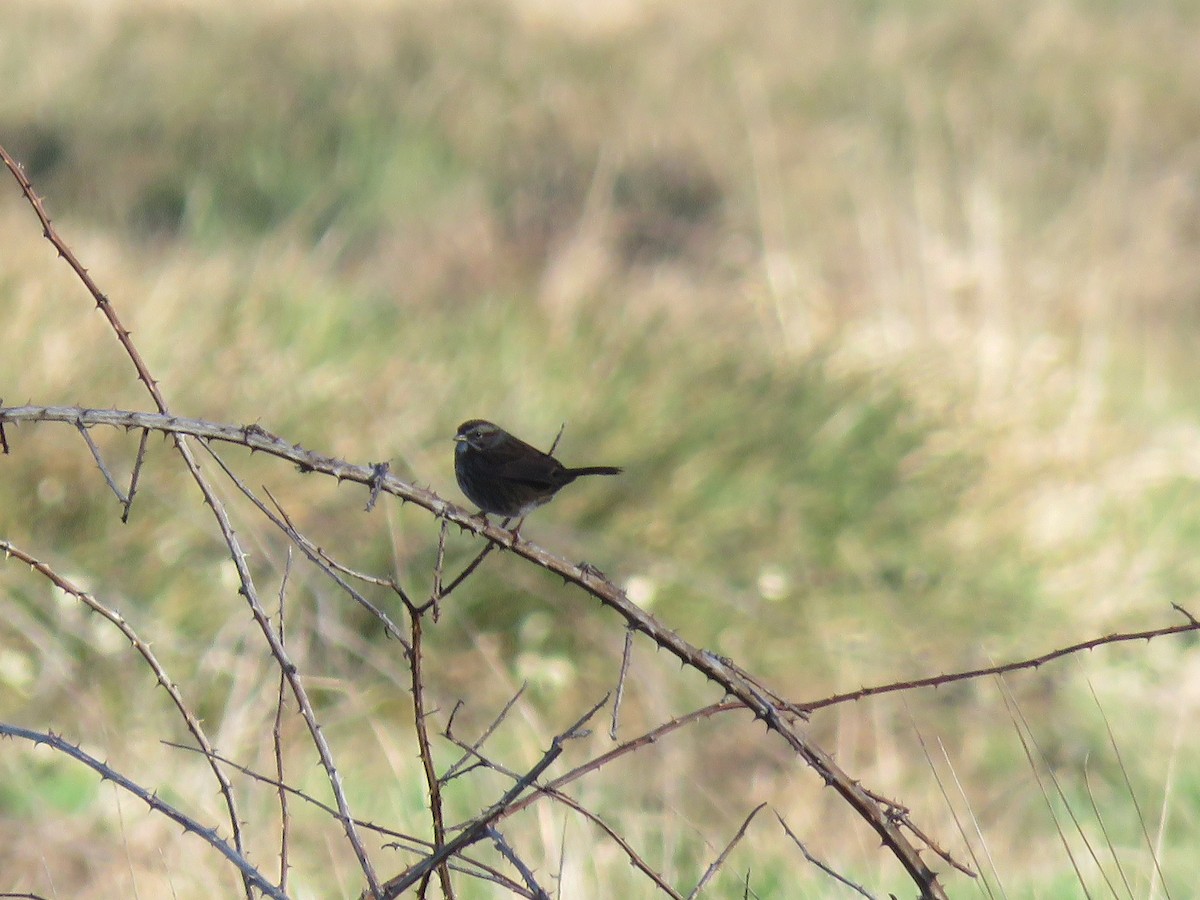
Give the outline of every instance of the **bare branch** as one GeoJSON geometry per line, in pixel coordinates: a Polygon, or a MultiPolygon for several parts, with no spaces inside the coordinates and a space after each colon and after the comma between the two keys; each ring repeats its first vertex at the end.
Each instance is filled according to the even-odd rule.
{"type": "MultiPolygon", "coordinates": [[[[149,644],[143,640],[121,614],[107,606],[91,594],[56,572],[51,566],[27,553],[6,540],[0,540],[0,549],[5,555],[23,562],[64,592],[75,598],[115,626],[141,656],[154,674],[158,683],[167,693],[186,726],[205,754],[213,753],[212,746],[198,718],[186,703],[178,687],[154,654],[149,644]]],[[[232,824],[236,852],[242,853],[240,821],[231,783],[221,770],[210,761],[209,765],[217,782],[232,824]]]]}
{"type": "MultiPolygon", "coordinates": [[[[514,705],[527,689],[528,683],[524,682],[521,686],[505,704],[499,713],[492,722],[483,732],[474,744],[467,748],[462,757],[448,768],[440,779],[443,784],[447,783],[457,775],[469,759],[477,755],[477,750],[494,732],[507,717],[514,705]]],[[[458,739],[452,734],[453,712],[442,735],[456,743],[458,739]]]]}
{"type": "Polygon", "coordinates": [[[13,159],[4,148],[0,145],[0,157],[14,177],[42,225],[43,234],[72,269],[96,302],[97,306],[108,320],[115,334],[133,363],[138,377],[144,384],[154,400],[159,412],[167,413],[167,405],[139,352],[133,344],[128,330],[124,328],[110,302],[54,228],[42,200],[27,177],[22,166],[13,159]]]}
{"type": "Polygon", "coordinates": [[[923,843],[941,858],[964,874],[974,878],[978,874],[964,864],[960,863],[947,851],[941,847],[911,821],[910,810],[902,804],[870,789],[866,789],[867,793],[883,807],[894,821],[908,829],[923,843]]]}
{"type": "Polygon", "coordinates": [[[445,555],[445,547],[448,528],[448,522],[443,518],[440,523],[436,557],[433,575],[433,584],[429,603],[433,610],[433,620],[436,624],[440,617],[440,601],[443,595],[443,570],[445,555]]]}
{"type": "MultiPolygon", "coordinates": [[[[42,226],[44,236],[54,246],[60,257],[67,262],[88,291],[107,320],[134,367],[138,378],[144,385],[151,396],[158,411],[164,415],[169,412],[165,399],[131,338],[130,332],[124,327],[111,303],[54,228],[42,200],[36,192],[21,166],[0,145],[0,156],[16,180],[42,226]]],[[[173,435],[175,446],[190,474],[204,496],[206,502],[217,514],[217,498],[198,466],[187,442],[181,435],[173,435]]],[[[243,849],[241,832],[236,810],[232,808],[232,794],[225,796],[232,823],[235,846],[240,853],[243,849]]],[[[243,874],[243,887],[247,900],[252,900],[253,891],[249,880],[243,874]]],[[[221,528],[231,551],[237,556],[237,549],[229,539],[232,535],[232,530],[221,528]]]]}
{"type": "Polygon", "coordinates": [[[486,832],[487,836],[491,838],[496,848],[518,871],[532,895],[539,900],[550,900],[548,893],[539,886],[533,873],[506,842],[500,832],[493,827],[487,827],[486,832]]]}
{"type": "Polygon", "coordinates": [[[503,795],[499,800],[473,821],[462,828],[458,835],[413,867],[383,884],[381,896],[384,900],[395,898],[406,889],[419,881],[443,862],[484,837],[488,828],[500,814],[558,758],[566,741],[584,736],[583,727],[609,699],[607,695],[568,729],[556,736],[542,758],[503,795]]]}
{"type": "MultiPolygon", "coordinates": [[[[274,524],[289,537],[314,564],[361,606],[374,616],[384,627],[385,635],[400,642],[407,656],[411,656],[411,648],[399,628],[388,615],[338,575],[335,565],[328,561],[328,556],[295,528],[290,518],[268,489],[263,488],[278,511],[278,516],[272,513],[253,492],[248,489],[245,485],[217,454],[205,443],[205,448],[215,459],[238,489],[274,524]]],[[[388,585],[406,600],[403,590],[393,581],[388,585]]]]}
{"type": "MultiPolygon", "coordinates": [[[[227,511],[205,478],[198,482],[215,516],[223,538],[228,548],[241,585],[240,592],[248,604],[253,618],[281,669],[296,700],[330,784],[339,812],[338,818],[363,872],[372,895],[377,897],[379,888],[375,872],[358,833],[330,747],[321,728],[297,667],[289,656],[259,599],[255,583],[246,561],[246,555],[233,528],[227,511]]],[[[224,466],[222,461],[212,449],[206,446],[207,451],[224,466]]]]}
{"type": "MultiPolygon", "coordinates": [[[[945,894],[936,877],[906,838],[862,788],[836,764],[830,755],[783,717],[796,715],[795,705],[779,706],[771,699],[778,694],[764,690],[758,682],[745,677],[715,655],[694,646],[628,600],[624,592],[593,567],[572,563],[479,517],[472,516],[429,491],[366,468],[305,451],[254,426],[240,428],[153,414],[71,408],[26,407],[0,409],[0,422],[39,420],[149,428],[175,434],[190,434],[235,443],[295,462],[307,471],[320,471],[338,478],[373,485],[424,508],[555,574],[589,593],[618,614],[632,627],[740,700],[749,709],[822,776],[877,833],[921,889],[937,899],[945,894]]],[[[246,592],[254,594],[236,537],[215,495],[205,482],[201,487],[215,512],[246,592]]],[[[465,576],[466,572],[443,592],[443,596],[465,576]]],[[[359,861],[369,867],[364,854],[359,861]]],[[[271,626],[264,619],[259,628],[271,626]]]]}
{"type": "Polygon", "coordinates": [[[1051,661],[1084,651],[1111,644],[1150,640],[1161,637],[1200,630],[1200,623],[1176,605],[1175,607],[1190,619],[1187,623],[1134,632],[1114,633],[1082,641],[1056,649],[1032,658],[955,673],[951,673],[863,688],[853,691],[799,704],[805,710],[812,711],[841,703],[859,700],[868,697],[926,687],[936,687],[947,684],[1026,669],[1039,667],[1051,661]]]}
{"type": "Polygon", "coordinates": [[[755,807],[746,818],[737,832],[718,856],[707,869],[693,890],[688,896],[688,900],[692,900],[699,895],[705,886],[724,863],[729,854],[744,836],[753,819],[767,804],[764,802],[755,807]]]}
{"type": "Polygon", "coordinates": [[[1200,623],[1195,616],[1179,604],[1177,603],[1171,603],[1172,607],[1189,621],[1189,623],[1198,628],[1200,628],[1200,623]]]}
{"type": "Polygon", "coordinates": [[[386,462],[369,464],[373,475],[370,484],[371,488],[368,501],[364,511],[370,512],[374,509],[381,492],[384,477],[390,469],[390,464],[386,462]]]}
{"type": "Polygon", "coordinates": [[[106,764],[52,733],[35,731],[6,723],[0,722],[0,735],[24,739],[37,744],[44,744],[84,764],[100,775],[143,801],[153,810],[173,820],[187,831],[195,834],[219,852],[237,867],[245,879],[261,892],[277,900],[288,900],[285,894],[260,873],[243,855],[217,834],[214,828],[206,827],[106,764]]]}
{"type": "Polygon", "coordinates": [[[119,502],[127,509],[128,499],[121,491],[103,460],[101,453],[91,436],[87,428],[80,423],[77,428],[85,441],[105,481],[116,496],[119,502]]]}
{"type": "Polygon", "coordinates": [[[797,846],[808,861],[826,874],[857,892],[870,900],[878,900],[872,895],[866,889],[837,872],[828,865],[813,855],[804,844],[794,833],[782,817],[776,812],[777,818],[789,837],[797,846]]]}
{"type": "MultiPolygon", "coordinates": [[[[167,740],[161,740],[162,745],[191,753],[202,753],[212,759],[239,772],[256,781],[304,801],[337,819],[339,815],[337,808],[326,803],[299,789],[279,780],[256,771],[216,752],[206,753],[198,748],[167,740]]],[[[359,827],[386,837],[424,847],[432,846],[430,842],[409,834],[392,829],[364,820],[356,819],[355,824],[359,827]]]]}
{"type": "MultiPolygon", "coordinates": [[[[281,669],[278,683],[275,715],[272,730],[272,737],[277,779],[279,784],[277,791],[280,808],[280,890],[286,892],[289,868],[289,834],[290,820],[287,797],[287,793],[282,786],[285,782],[282,731],[282,722],[287,684],[286,678],[281,669]]],[[[293,554],[289,545],[279,591],[278,631],[280,643],[286,645],[285,628],[285,612],[286,591],[292,568],[293,554]]]]}
{"type": "MultiPolygon", "coordinates": [[[[444,814],[441,791],[442,783],[436,772],[427,726],[427,712],[425,704],[423,675],[422,618],[410,603],[408,609],[410,620],[410,638],[412,650],[410,671],[411,677],[410,689],[413,699],[414,724],[420,759],[430,803],[434,848],[435,854],[445,843],[444,814]]],[[[444,897],[450,900],[455,897],[448,868],[444,861],[436,868],[444,897]]]]}
{"type": "MultiPolygon", "coordinates": [[[[450,594],[472,574],[482,562],[498,545],[489,542],[476,556],[450,583],[440,590],[438,598],[439,602],[450,594]]],[[[420,607],[420,611],[424,612],[424,607],[420,607]]]]}
{"type": "Polygon", "coordinates": [[[631,657],[634,632],[631,628],[627,628],[625,632],[624,646],[621,666],[619,672],[612,711],[610,729],[610,740],[617,741],[619,713],[624,694],[624,688],[631,657]]]}
{"type": "MultiPolygon", "coordinates": [[[[625,853],[631,863],[653,881],[660,890],[676,900],[683,900],[682,896],[671,887],[637,852],[628,841],[596,814],[568,795],[553,787],[546,785],[534,784],[537,792],[510,806],[501,813],[501,817],[508,817],[543,796],[548,797],[568,807],[593,823],[608,835],[625,853]]],[[[456,744],[476,756],[485,767],[502,773],[515,780],[522,778],[517,773],[485,757],[455,738],[450,737],[456,744]]]]}
{"type": "MultiPolygon", "coordinates": [[[[746,709],[740,701],[725,701],[696,710],[671,720],[639,736],[624,743],[553,780],[541,788],[545,792],[552,793],[591,772],[595,771],[614,760],[638,749],[655,743],[668,734],[694,722],[725,712],[746,709]]],[[[512,805],[501,817],[507,817],[527,807],[538,799],[539,795],[533,794],[512,805]]]]}
{"type": "Polygon", "coordinates": [[[130,515],[133,500],[139,485],[140,474],[144,463],[150,431],[142,429],[139,445],[131,475],[129,487],[124,503],[124,508],[121,519],[123,523],[127,523],[130,515]]]}

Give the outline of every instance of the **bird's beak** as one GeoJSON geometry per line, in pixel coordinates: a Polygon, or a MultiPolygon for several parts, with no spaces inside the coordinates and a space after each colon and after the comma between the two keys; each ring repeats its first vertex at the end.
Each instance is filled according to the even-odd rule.
{"type": "Polygon", "coordinates": [[[461,434],[456,436],[452,439],[456,444],[464,442],[467,440],[466,436],[461,434]]]}

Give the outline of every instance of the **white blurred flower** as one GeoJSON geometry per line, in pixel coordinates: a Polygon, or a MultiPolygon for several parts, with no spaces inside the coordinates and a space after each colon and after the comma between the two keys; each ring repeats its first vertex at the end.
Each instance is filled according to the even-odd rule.
{"type": "Polygon", "coordinates": [[[629,600],[643,609],[648,609],[654,602],[658,589],[658,582],[650,576],[642,575],[635,575],[628,579],[625,586],[625,591],[629,600]]]}
{"type": "Polygon", "coordinates": [[[787,574],[780,566],[769,565],[762,568],[757,579],[757,589],[762,598],[769,601],[777,601],[784,598],[787,594],[790,586],[790,581],[787,574]]]}
{"type": "Polygon", "coordinates": [[[31,686],[35,675],[33,660],[26,654],[13,650],[0,651],[0,683],[14,690],[23,692],[31,686]]]}
{"type": "Polygon", "coordinates": [[[549,656],[533,652],[527,652],[517,655],[515,666],[518,677],[536,687],[558,689],[566,687],[573,679],[575,674],[573,665],[566,658],[558,656],[549,656]]]}

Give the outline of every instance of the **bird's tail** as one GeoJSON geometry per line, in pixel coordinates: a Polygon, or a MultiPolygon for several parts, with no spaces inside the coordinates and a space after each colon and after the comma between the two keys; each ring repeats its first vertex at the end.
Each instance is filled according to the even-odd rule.
{"type": "Polygon", "coordinates": [[[566,470],[572,479],[580,476],[593,475],[616,475],[621,473],[622,469],[618,467],[604,466],[592,466],[590,467],[571,468],[566,470]]]}

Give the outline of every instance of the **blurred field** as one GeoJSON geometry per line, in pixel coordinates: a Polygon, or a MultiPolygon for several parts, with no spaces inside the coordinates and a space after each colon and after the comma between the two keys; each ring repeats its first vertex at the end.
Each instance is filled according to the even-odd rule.
{"type": "MultiPolygon", "coordinates": [[[[484,415],[545,446],[566,421],[560,452],[568,462],[623,464],[625,477],[572,489],[527,524],[530,538],[609,572],[689,640],[733,657],[796,700],[1027,656],[1100,634],[1172,623],[1174,602],[1200,613],[1200,437],[1195,343],[1200,333],[1200,8],[1196,3],[625,3],[603,13],[546,3],[278,4],[22,1],[0,4],[0,142],[25,165],[63,234],[116,305],[176,412],[226,422],[255,422],[307,447],[363,463],[374,459],[455,499],[449,439],[460,420],[484,415]]],[[[1187,895],[1200,822],[1195,641],[1183,639],[1099,650],[1006,681],[1065,796],[1102,851],[1073,870],[996,682],[839,707],[814,717],[813,731],[855,778],[908,805],[945,845],[963,847],[921,747],[928,746],[960,812],[969,805],[991,855],[985,873],[1012,898],[1105,895],[1144,897],[1187,895]],[[1163,873],[1155,874],[1139,811],[1163,873]]],[[[13,454],[0,460],[0,533],[104,596],[154,643],[228,755],[266,769],[275,674],[257,646],[200,498],[159,443],[128,527],[76,435],[46,426],[10,432],[13,454]]],[[[755,802],[768,799],[821,854],[880,893],[912,891],[818,784],[751,722],[716,719],[592,784],[586,803],[617,816],[646,859],[682,885],[696,878],[755,802]]],[[[198,763],[157,744],[179,730],[148,677],[113,635],[14,563],[0,567],[0,719],[58,731],[219,822],[212,782],[198,763]]],[[[519,684],[532,683],[521,722],[497,741],[524,764],[613,682],[623,631],[589,603],[498,554],[430,635],[437,703],[470,697],[462,727],[478,727],[519,684]]],[[[191,840],[47,752],[0,745],[0,889],[77,897],[233,896],[237,883],[191,840]]],[[[319,685],[329,729],[363,818],[424,823],[404,670],[376,627],[309,571],[296,569],[288,636],[319,685]]],[[[0,192],[0,397],[6,402],[150,408],[127,360],[6,176],[0,192]]],[[[425,516],[393,506],[365,515],[361,494],[239,458],[247,485],[268,484],[308,533],[347,563],[427,589],[438,531],[425,516]]],[[[650,895],[603,837],[548,807],[511,826],[544,873],[563,867],[564,898],[650,895]]],[[[733,855],[711,896],[740,896],[747,870],[757,897],[843,896],[766,827],[733,855]]],[[[629,730],[717,697],[647,651],[635,663],[629,730]]],[[[353,860],[320,816],[301,812],[314,835],[294,861],[297,896],[345,896],[358,889],[353,860]]],[[[282,542],[231,497],[263,585],[278,586],[282,542]]],[[[298,727],[293,775],[320,774],[298,727]]],[[[97,432],[113,458],[131,460],[136,441],[97,432]]],[[[951,896],[987,895],[977,883],[949,874],[951,896]]],[[[250,815],[269,815],[274,794],[251,789],[250,815]]],[[[484,803],[466,790],[451,799],[461,817],[484,803]]],[[[452,535],[452,558],[465,561],[475,546],[452,535]]]]}

